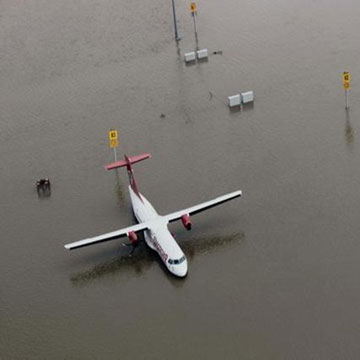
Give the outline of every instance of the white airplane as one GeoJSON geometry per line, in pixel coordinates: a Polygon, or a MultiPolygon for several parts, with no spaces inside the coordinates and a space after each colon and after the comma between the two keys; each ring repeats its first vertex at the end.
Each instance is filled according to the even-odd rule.
{"type": "Polygon", "coordinates": [[[137,156],[129,157],[125,155],[123,160],[115,162],[105,166],[105,169],[109,170],[126,166],[130,182],[129,189],[131,202],[134,214],[138,222],[138,224],[98,236],[89,238],[65,245],[66,249],[70,250],[95,244],[127,236],[134,249],[139,242],[137,233],[144,231],[144,238],[146,243],[152,250],[156,251],[167,268],[174,275],[180,277],[186,276],[188,270],[188,266],[186,257],[167,227],[168,223],[181,219],[183,225],[187,230],[191,230],[192,225],[190,216],[233,199],[242,195],[240,190],[221,196],[209,201],[178,211],[163,216],[159,215],[150,203],[139,191],[134,176],[132,165],[133,164],[151,157],[150,153],[146,153],[137,156]]]}

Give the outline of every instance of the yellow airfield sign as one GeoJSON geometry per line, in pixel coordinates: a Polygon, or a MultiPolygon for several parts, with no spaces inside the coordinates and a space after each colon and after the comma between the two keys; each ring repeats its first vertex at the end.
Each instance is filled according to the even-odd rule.
{"type": "Polygon", "coordinates": [[[197,6],[195,2],[191,2],[190,5],[190,9],[192,14],[195,14],[197,11],[197,6]]]}
{"type": "Polygon", "coordinates": [[[118,147],[119,144],[118,139],[114,139],[116,140],[110,140],[109,143],[110,148],[114,148],[118,147]]]}
{"type": "Polygon", "coordinates": [[[343,72],[343,81],[346,82],[350,82],[351,78],[351,76],[349,72],[343,72]]]}
{"type": "Polygon", "coordinates": [[[344,89],[349,89],[350,87],[351,76],[349,72],[343,72],[343,85],[344,89]]]}
{"type": "Polygon", "coordinates": [[[117,140],[118,136],[117,134],[117,130],[111,129],[110,128],[109,135],[109,140],[117,140]]]}
{"type": "Polygon", "coordinates": [[[111,129],[109,132],[109,144],[110,148],[114,148],[118,147],[119,143],[118,141],[118,137],[117,130],[111,129]]]}

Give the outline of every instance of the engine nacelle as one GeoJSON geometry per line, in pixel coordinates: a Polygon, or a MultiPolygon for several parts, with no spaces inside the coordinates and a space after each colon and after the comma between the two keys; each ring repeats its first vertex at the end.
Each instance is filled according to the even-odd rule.
{"type": "Polygon", "coordinates": [[[136,244],[138,241],[138,237],[134,231],[130,231],[128,234],[128,238],[132,244],[136,244]]]}
{"type": "Polygon", "coordinates": [[[183,225],[187,230],[191,230],[192,225],[190,217],[188,214],[186,214],[182,216],[181,219],[183,225]]]}

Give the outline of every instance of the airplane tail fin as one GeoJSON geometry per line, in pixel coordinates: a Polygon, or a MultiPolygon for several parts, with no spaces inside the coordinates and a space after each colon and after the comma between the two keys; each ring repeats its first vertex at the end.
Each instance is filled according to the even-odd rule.
{"type": "Polygon", "coordinates": [[[149,153],[145,153],[140,155],[129,157],[126,155],[124,156],[124,160],[122,160],[105,165],[105,169],[107,170],[111,170],[117,168],[124,167],[125,165],[129,171],[131,168],[131,164],[133,164],[141,161],[151,157],[151,154],[149,153]]]}
{"type": "Polygon", "coordinates": [[[117,168],[126,166],[129,178],[130,185],[133,190],[142,202],[143,201],[137,185],[135,179],[132,167],[131,165],[138,162],[146,159],[151,157],[150,153],[145,153],[140,155],[129,157],[126,155],[124,155],[124,160],[119,161],[106,165],[105,168],[107,170],[111,170],[117,168]]]}

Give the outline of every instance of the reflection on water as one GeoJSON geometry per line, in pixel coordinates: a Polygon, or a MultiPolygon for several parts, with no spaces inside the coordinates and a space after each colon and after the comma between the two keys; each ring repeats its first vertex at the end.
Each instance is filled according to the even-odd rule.
{"type": "Polygon", "coordinates": [[[178,43],[176,43],[176,50],[179,62],[180,63],[181,63],[182,57],[181,52],[181,48],[180,48],[178,43]]]}
{"type": "Polygon", "coordinates": [[[349,108],[346,108],[346,115],[345,132],[345,138],[348,145],[349,145],[353,144],[354,140],[354,131],[352,126],[350,120],[349,108]]]}
{"type": "Polygon", "coordinates": [[[254,108],[254,102],[249,102],[251,103],[243,104],[242,106],[242,110],[245,112],[251,110],[255,109],[254,108]]]}
{"type": "MultiPolygon", "coordinates": [[[[93,281],[102,278],[102,277],[114,275],[118,273],[127,274],[132,273],[136,275],[140,275],[156,262],[163,268],[165,273],[174,285],[177,285],[177,280],[174,284],[173,280],[177,279],[169,273],[154,251],[150,250],[143,241],[135,251],[133,256],[122,256],[97,265],[90,269],[71,276],[70,279],[73,285],[78,286],[83,286],[87,285],[93,281]]],[[[245,237],[244,233],[237,233],[226,236],[218,236],[194,239],[185,243],[180,245],[190,262],[198,255],[211,252],[220,248],[244,241],[245,237]]]]}
{"type": "Polygon", "coordinates": [[[153,261],[150,251],[146,249],[144,244],[139,245],[139,246],[131,257],[127,255],[114,258],[106,262],[99,264],[95,266],[89,270],[72,275],[70,279],[73,284],[78,286],[85,285],[92,281],[100,278],[106,276],[112,275],[120,271],[120,270],[125,273],[132,272],[139,275],[146,269],[150,267],[153,261]]]}
{"type": "Polygon", "coordinates": [[[115,193],[120,204],[121,203],[122,203],[124,199],[124,195],[123,186],[120,179],[118,171],[118,169],[115,169],[116,178],[115,189],[115,193]]]}
{"type": "Polygon", "coordinates": [[[231,115],[236,114],[242,111],[241,106],[232,106],[234,107],[229,107],[229,112],[231,115]]]}
{"type": "Polygon", "coordinates": [[[243,242],[245,239],[245,233],[237,233],[226,236],[217,236],[207,237],[189,240],[185,243],[180,245],[187,256],[188,260],[192,260],[197,255],[210,252],[216,250],[225,246],[228,246],[237,242],[243,242]]]}
{"type": "Polygon", "coordinates": [[[195,42],[196,50],[199,50],[199,46],[198,35],[196,31],[195,34],[195,42]]]}

